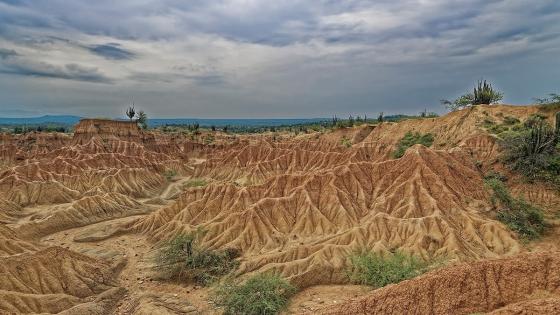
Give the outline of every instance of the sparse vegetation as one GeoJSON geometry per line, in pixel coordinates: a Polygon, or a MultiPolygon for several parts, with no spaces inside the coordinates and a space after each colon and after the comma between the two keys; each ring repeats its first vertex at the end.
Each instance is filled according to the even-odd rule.
{"type": "Polygon", "coordinates": [[[215,138],[213,134],[207,134],[204,138],[204,143],[208,145],[211,144],[215,141],[215,138]]]}
{"type": "Polygon", "coordinates": [[[520,198],[514,198],[510,193],[506,186],[498,177],[492,176],[487,176],[484,183],[493,191],[492,202],[497,212],[496,219],[502,222],[519,235],[522,239],[531,240],[539,238],[545,232],[546,226],[543,211],[539,208],[532,205],[520,198]]]}
{"type": "Polygon", "coordinates": [[[144,130],[148,128],[148,123],[147,125],[148,120],[147,115],[144,111],[140,110],[136,115],[137,119],[137,124],[144,130]]]}
{"type": "Polygon", "coordinates": [[[12,128],[8,126],[8,131],[10,131],[14,134],[24,134],[32,132],[54,132],[65,133],[70,131],[72,129],[62,126],[61,126],[54,124],[50,125],[49,123],[49,125],[45,125],[25,126],[21,126],[17,125],[12,128]]]}
{"type": "Polygon", "coordinates": [[[397,252],[386,257],[367,250],[363,250],[357,252],[350,256],[350,266],[348,272],[350,280],[354,283],[359,284],[372,286],[376,288],[380,288],[392,283],[397,283],[401,281],[415,277],[423,273],[427,270],[427,264],[415,257],[407,255],[401,252],[397,252]]]}
{"type": "Polygon", "coordinates": [[[350,148],[352,145],[352,143],[350,139],[345,136],[343,136],[341,140],[341,145],[345,146],[343,147],[350,148]]]}
{"type": "Polygon", "coordinates": [[[199,187],[206,186],[207,184],[206,180],[199,178],[193,178],[184,183],[183,186],[184,188],[199,187]]]}
{"type": "Polygon", "coordinates": [[[393,155],[394,158],[398,158],[402,157],[407,149],[412,146],[416,144],[421,144],[427,147],[431,146],[434,140],[433,135],[429,133],[425,134],[407,132],[403,138],[399,142],[397,145],[397,148],[393,155]]]}
{"type": "Polygon", "coordinates": [[[277,314],[286,307],[291,296],[296,293],[296,288],[278,274],[269,272],[255,275],[251,277],[244,282],[239,284],[234,283],[230,281],[220,285],[214,293],[214,297],[217,304],[224,307],[224,315],[268,315],[277,314]]]}
{"type": "Polygon", "coordinates": [[[498,102],[503,99],[503,93],[493,89],[492,85],[485,80],[484,81],[480,80],[474,88],[472,93],[468,93],[461,96],[453,101],[445,100],[441,100],[441,103],[447,108],[452,111],[461,109],[475,105],[486,104],[494,104],[498,102]]]}
{"type": "Polygon", "coordinates": [[[424,109],[424,111],[420,112],[419,115],[420,118],[432,118],[439,117],[439,115],[437,113],[433,112],[427,112],[427,109],[424,109]]]}
{"type": "Polygon", "coordinates": [[[167,181],[171,181],[177,174],[177,171],[173,169],[166,169],[163,173],[162,175],[166,178],[167,181]]]}
{"type": "Polygon", "coordinates": [[[506,165],[511,169],[522,174],[526,178],[531,181],[536,180],[551,183],[560,189],[560,126],[559,119],[560,115],[557,114],[555,129],[551,127],[541,115],[530,116],[520,128],[504,134],[501,144],[504,149],[503,159],[506,165]]]}
{"type": "Polygon", "coordinates": [[[549,93],[548,97],[542,98],[535,98],[536,103],[540,105],[541,105],[541,109],[545,110],[560,110],[560,94],[553,93],[549,93]]]}
{"type": "Polygon", "coordinates": [[[235,259],[239,256],[239,252],[233,249],[221,250],[213,250],[202,248],[199,244],[199,238],[204,234],[199,230],[189,234],[180,234],[170,240],[160,248],[157,258],[157,262],[158,268],[164,278],[180,281],[194,282],[201,285],[208,285],[237,268],[239,264],[235,259]]]}
{"type": "Polygon", "coordinates": [[[506,125],[515,125],[521,122],[520,121],[520,120],[514,117],[510,116],[506,116],[504,119],[503,123],[506,125]]]}

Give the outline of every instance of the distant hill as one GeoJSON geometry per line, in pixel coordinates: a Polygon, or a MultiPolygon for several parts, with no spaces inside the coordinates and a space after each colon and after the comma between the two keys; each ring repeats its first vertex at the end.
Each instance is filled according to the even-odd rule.
{"type": "MultiPolygon", "coordinates": [[[[161,119],[155,118],[148,120],[149,126],[153,127],[169,125],[184,125],[196,123],[204,127],[214,126],[218,127],[229,126],[245,126],[252,127],[273,126],[292,125],[326,121],[331,119],[323,118],[286,119],[205,119],[189,118],[161,119]]],[[[72,126],[79,122],[82,117],[69,115],[44,115],[46,116],[27,118],[4,118],[0,117],[0,125],[46,125],[51,124],[67,126],[72,126]]]]}
{"type": "Polygon", "coordinates": [[[203,119],[189,118],[167,119],[159,119],[149,119],[149,123],[150,127],[153,127],[169,125],[184,125],[197,123],[201,126],[207,127],[212,126],[220,127],[229,126],[242,126],[253,127],[276,126],[293,125],[325,121],[331,119],[321,118],[297,119],[203,119]]]}

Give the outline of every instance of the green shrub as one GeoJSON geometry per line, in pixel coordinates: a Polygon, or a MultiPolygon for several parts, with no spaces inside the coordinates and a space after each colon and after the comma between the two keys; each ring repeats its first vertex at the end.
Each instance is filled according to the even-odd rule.
{"type": "Polygon", "coordinates": [[[503,174],[499,172],[495,171],[492,170],[487,173],[484,178],[486,180],[496,179],[502,182],[507,181],[507,177],[503,174]]]}
{"type": "Polygon", "coordinates": [[[166,169],[163,173],[162,175],[168,180],[166,181],[170,181],[174,178],[173,177],[177,175],[177,171],[176,171],[172,169],[166,169]]]}
{"type": "Polygon", "coordinates": [[[397,252],[387,257],[382,256],[373,252],[367,251],[360,251],[350,256],[349,278],[353,283],[372,286],[378,288],[383,287],[389,284],[398,282],[415,277],[426,271],[427,264],[413,256],[410,256],[400,252],[397,252]]]}
{"type": "Polygon", "coordinates": [[[199,187],[206,186],[207,184],[206,180],[199,178],[193,178],[184,183],[183,186],[184,188],[199,187]]]}
{"type": "Polygon", "coordinates": [[[208,145],[213,143],[215,140],[215,139],[214,135],[210,134],[207,134],[209,135],[205,135],[207,136],[202,139],[204,139],[204,143],[208,145]]]}
{"type": "Polygon", "coordinates": [[[341,140],[341,145],[342,145],[347,148],[351,147],[352,145],[352,143],[350,139],[349,139],[345,136],[343,136],[341,140]]]}
{"type": "Polygon", "coordinates": [[[412,146],[416,144],[421,144],[427,147],[431,146],[434,140],[433,135],[429,133],[425,134],[407,132],[403,138],[399,142],[397,145],[397,148],[393,155],[394,158],[398,158],[402,157],[407,149],[412,146]]]}
{"type": "Polygon", "coordinates": [[[492,118],[486,117],[483,121],[483,126],[486,128],[490,128],[495,125],[496,125],[496,123],[492,118]]]}
{"type": "Polygon", "coordinates": [[[286,307],[291,296],[296,293],[296,288],[276,273],[262,273],[251,277],[244,282],[239,284],[228,282],[219,286],[214,293],[214,299],[219,306],[224,306],[224,315],[260,315],[277,314],[286,307]]]}
{"type": "Polygon", "coordinates": [[[528,180],[533,181],[537,180],[547,182],[560,188],[560,149],[557,144],[560,144],[560,131],[553,129],[541,116],[532,116],[525,121],[523,127],[518,130],[505,133],[500,143],[504,151],[502,158],[505,164],[511,169],[524,175],[528,180]]]}
{"type": "Polygon", "coordinates": [[[509,127],[508,127],[504,125],[494,125],[487,129],[493,134],[501,134],[507,131],[509,131],[509,127]]]}
{"type": "Polygon", "coordinates": [[[198,231],[190,234],[182,234],[175,237],[170,240],[161,247],[157,256],[157,265],[163,277],[169,279],[193,282],[203,285],[208,285],[237,268],[239,263],[235,259],[239,256],[239,252],[233,249],[219,250],[212,250],[201,248],[198,244],[198,239],[203,232],[198,231]]]}
{"type": "Polygon", "coordinates": [[[497,211],[496,218],[508,226],[512,230],[516,232],[522,239],[531,240],[539,238],[545,231],[547,226],[544,219],[543,210],[528,203],[521,198],[513,198],[504,183],[496,177],[490,177],[485,180],[486,185],[493,190],[492,202],[497,211]]]}
{"type": "Polygon", "coordinates": [[[503,124],[508,125],[514,125],[520,122],[520,120],[514,117],[510,116],[506,116],[503,121],[503,124]]]}

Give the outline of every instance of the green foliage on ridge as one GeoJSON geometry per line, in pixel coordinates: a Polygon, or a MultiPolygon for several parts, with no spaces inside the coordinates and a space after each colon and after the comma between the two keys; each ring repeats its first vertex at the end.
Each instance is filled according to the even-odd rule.
{"type": "Polygon", "coordinates": [[[416,144],[421,144],[427,147],[432,146],[434,139],[432,133],[423,134],[417,133],[407,132],[403,138],[401,139],[397,145],[397,148],[393,154],[393,158],[398,158],[402,157],[407,149],[412,146],[416,144]]]}
{"type": "Polygon", "coordinates": [[[485,179],[485,184],[493,191],[492,202],[497,212],[496,219],[502,222],[519,235],[522,239],[529,240],[533,240],[538,238],[545,232],[547,225],[544,218],[544,213],[541,209],[530,204],[521,198],[514,198],[505,185],[500,179],[494,176],[490,176],[485,179]]]}

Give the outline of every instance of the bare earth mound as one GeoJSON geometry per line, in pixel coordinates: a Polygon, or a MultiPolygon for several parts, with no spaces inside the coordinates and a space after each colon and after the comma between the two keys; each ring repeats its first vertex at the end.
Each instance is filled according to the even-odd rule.
{"type": "MultiPolygon", "coordinates": [[[[41,313],[45,312],[56,313],[69,309],[77,305],[93,301],[104,293],[113,295],[113,303],[118,299],[118,295],[121,291],[117,290],[112,269],[107,264],[82,255],[77,254],[61,248],[52,247],[41,251],[10,257],[0,258],[0,291],[2,295],[0,302],[0,311],[16,313],[41,313]]],[[[89,307],[95,308],[97,303],[90,303],[89,307]]]]}
{"type": "Polygon", "coordinates": [[[526,314],[558,314],[560,299],[560,257],[557,251],[547,253],[526,254],[505,259],[489,260],[462,264],[441,269],[422,276],[377,290],[361,299],[332,308],[318,311],[321,314],[468,314],[483,312],[491,312],[491,314],[515,314],[519,312],[526,314]]]}
{"type": "MultiPolygon", "coordinates": [[[[239,278],[273,269],[302,289],[317,285],[349,284],[346,272],[349,253],[364,248],[380,253],[403,251],[427,261],[446,261],[459,264],[404,283],[378,290],[341,308],[325,309],[326,313],[362,312],[399,313],[416,309],[417,313],[463,313],[483,311],[503,314],[527,310],[535,312],[557,310],[558,262],[553,252],[493,260],[523,253],[527,247],[503,224],[496,221],[490,195],[483,182],[485,172],[498,169],[509,177],[509,190],[545,208],[552,217],[560,204],[558,193],[545,185],[524,183],[500,164],[501,146],[483,125],[488,119],[500,124],[508,115],[523,120],[540,110],[538,107],[478,106],[439,117],[331,130],[326,132],[236,135],[205,131],[191,134],[144,131],[131,122],[93,119],[81,120],[72,136],[55,133],[30,133],[23,135],[0,135],[0,313],[125,314],[150,314],[221,313],[207,301],[208,291],[194,285],[157,280],[153,256],[161,243],[179,234],[203,229],[202,246],[211,249],[237,249],[241,256],[236,274],[239,278]],[[408,132],[432,133],[435,142],[429,147],[413,145],[398,159],[392,157],[399,140],[408,132]]],[[[541,242],[549,249],[557,248],[557,228],[541,242]]]]}

